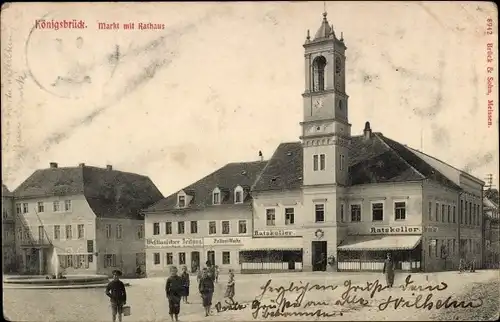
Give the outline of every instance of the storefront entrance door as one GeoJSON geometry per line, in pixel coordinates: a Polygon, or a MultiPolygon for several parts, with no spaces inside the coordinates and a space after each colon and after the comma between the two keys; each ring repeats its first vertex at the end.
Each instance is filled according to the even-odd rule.
{"type": "Polygon", "coordinates": [[[311,251],[312,257],[312,263],[313,271],[324,271],[326,270],[327,260],[327,242],[325,241],[312,241],[312,247],[311,251]]]}
{"type": "Polygon", "coordinates": [[[196,251],[192,251],[194,252],[191,252],[191,272],[197,272],[200,266],[200,252],[196,251]]]}
{"type": "Polygon", "coordinates": [[[207,254],[207,260],[213,265],[215,265],[215,251],[208,251],[207,254]]]}

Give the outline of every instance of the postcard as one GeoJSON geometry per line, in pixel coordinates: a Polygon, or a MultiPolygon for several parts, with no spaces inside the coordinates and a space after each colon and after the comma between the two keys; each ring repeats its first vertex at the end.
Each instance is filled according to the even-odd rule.
{"type": "Polygon", "coordinates": [[[310,2],[194,2],[4,3],[1,12],[1,58],[3,314],[10,321],[248,321],[487,320],[499,319],[500,260],[498,98],[498,10],[492,2],[310,2]]]}

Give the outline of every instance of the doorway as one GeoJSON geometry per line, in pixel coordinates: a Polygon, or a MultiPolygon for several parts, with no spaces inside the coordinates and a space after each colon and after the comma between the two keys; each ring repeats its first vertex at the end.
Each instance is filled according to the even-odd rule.
{"type": "Polygon", "coordinates": [[[327,241],[312,241],[311,249],[312,261],[312,265],[313,271],[325,271],[327,266],[327,241]]]}
{"type": "Polygon", "coordinates": [[[197,272],[200,266],[200,252],[198,251],[195,251],[191,252],[191,272],[193,273],[197,272]]]}
{"type": "Polygon", "coordinates": [[[207,251],[207,260],[212,264],[210,265],[215,265],[215,251],[207,251]]]}

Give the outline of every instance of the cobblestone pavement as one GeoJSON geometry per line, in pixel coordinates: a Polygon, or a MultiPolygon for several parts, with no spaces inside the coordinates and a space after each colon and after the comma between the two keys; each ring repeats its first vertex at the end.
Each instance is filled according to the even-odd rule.
{"type": "MultiPolygon", "coordinates": [[[[444,282],[448,284],[447,289],[440,291],[402,289],[408,274],[397,274],[394,288],[384,290],[385,280],[381,274],[369,273],[310,273],[259,275],[236,275],[236,301],[247,307],[237,310],[229,310],[218,312],[214,309],[213,316],[205,318],[202,313],[201,301],[196,289],[196,279],[192,277],[190,304],[181,305],[181,321],[243,321],[260,320],[287,321],[377,320],[441,320],[461,318],[467,320],[482,318],[488,318],[487,311],[498,309],[498,291],[499,270],[490,270],[461,274],[454,272],[411,274],[412,285],[431,286],[444,282]],[[283,296],[278,296],[279,291],[269,289],[260,300],[261,308],[254,319],[251,302],[262,293],[262,288],[270,280],[270,287],[289,289],[291,281],[296,286],[308,286],[308,292],[286,291],[283,296]],[[451,301],[457,299],[471,301],[478,297],[484,297],[482,306],[478,308],[434,308],[439,301],[444,301],[448,296],[452,296],[451,301]],[[283,313],[295,315],[264,318],[265,305],[273,305],[282,298],[290,301],[289,306],[301,306],[287,308],[283,313]],[[433,309],[408,307],[420,294],[422,298],[418,305],[422,306],[430,293],[431,299],[425,303],[433,303],[433,309]],[[325,317],[296,315],[307,313],[311,314],[318,311],[336,316],[325,317]],[[374,285],[367,291],[367,282],[373,282],[378,279],[381,283],[378,288],[374,285]],[[338,287],[334,290],[329,287],[323,290],[318,290],[315,284],[325,286],[330,285],[338,287]],[[400,298],[399,303],[389,302],[384,309],[384,302],[400,298]],[[346,280],[351,280],[351,287],[344,286],[346,280]],[[355,290],[355,285],[366,288],[355,290]],[[302,302],[299,296],[304,293],[302,302]]],[[[26,290],[4,289],[4,317],[12,321],[111,321],[109,302],[102,289],[54,290],[26,290]]],[[[127,288],[128,302],[132,309],[132,315],[123,319],[124,322],[141,321],[169,321],[167,305],[164,290],[165,278],[150,278],[137,280],[126,280],[131,286],[127,288]]],[[[222,300],[227,276],[223,276],[215,288],[214,303],[222,300]]],[[[277,310],[269,309],[268,314],[277,310]]]]}

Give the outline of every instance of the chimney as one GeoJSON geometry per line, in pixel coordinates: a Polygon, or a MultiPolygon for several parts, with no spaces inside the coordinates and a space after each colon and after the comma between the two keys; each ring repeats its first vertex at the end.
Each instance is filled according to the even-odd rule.
{"type": "Polygon", "coordinates": [[[112,168],[113,170],[112,165],[107,165],[106,168],[108,170],[112,170],[112,168]]]}
{"type": "Polygon", "coordinates": [[[259,151],[259,155],[260,161],[261,161],[265,160],[263,159],[263,155],[262,151],[259,151]]]}
{"type": "Polygon", "coordinates": [[[370,127],[370,123],[368,122],[366,122],[365,125],[364,132],[363,130],[364,135],[364,139],[370,139],[372,135],[372,131],[370,127]]]}
{"type": "Polygon", "coordinates": [[[50,164],[49,162],[50,168],[58,168],[58,163],[54,162],[50,162],[50,164]]]}
{"type": "Polygon", "coordinates": [[[84,167],[85,165],[85,163],[81,163],[80,162],[79,167],[84,167]]]}

